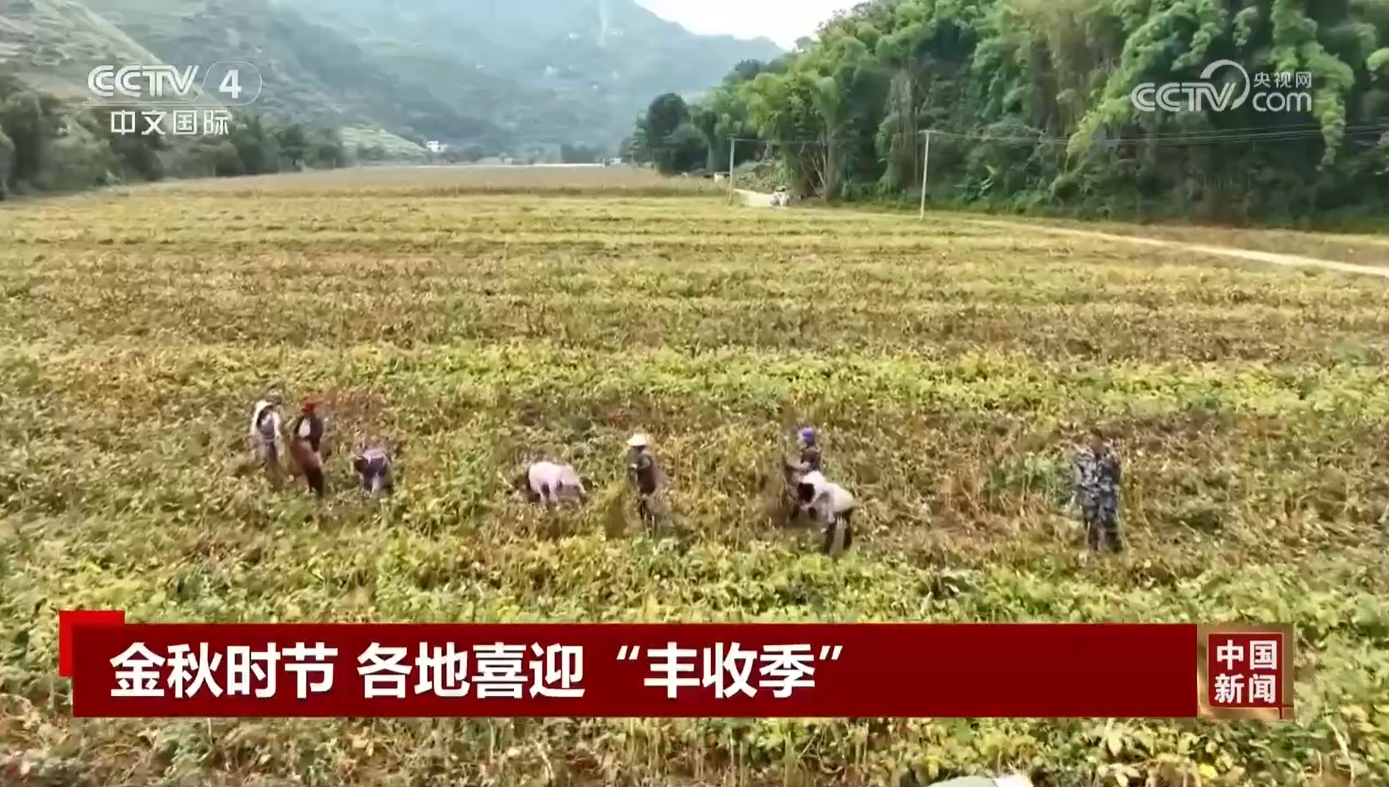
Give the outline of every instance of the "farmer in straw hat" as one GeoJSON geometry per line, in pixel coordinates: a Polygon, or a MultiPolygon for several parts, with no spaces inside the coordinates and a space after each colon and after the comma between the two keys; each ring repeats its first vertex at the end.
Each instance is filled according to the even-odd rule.
{"type": "Polygon", "coordinates": [[[326,479],[323,466],[325,423],[320,413],[323,400],[318,395],[311,395],[303,401],[300,413],[291,425],[290,452],[312,491],[319,499],[326,495],[326,479]]]}
{"type": "Polygon", "coordinates": [[[249,431],[253,453],[254,461],[264,467],[274,480],[278,480],[282,438],[282,417],[280,411],[283,397],[276,391],[271,391],[254,405],[249,431]]]}
{"type": "Polygon", "coordinates": [[[649,438],[644,434],[638,433],[631,436],[627,442],[628,450],[627,466],[629,479],[638,496],[638,513],[644,522],[651,525],[657,520],[651,505],[651,499],[659,489],[662,474],[653,454],[649,449],[649,438]]]}

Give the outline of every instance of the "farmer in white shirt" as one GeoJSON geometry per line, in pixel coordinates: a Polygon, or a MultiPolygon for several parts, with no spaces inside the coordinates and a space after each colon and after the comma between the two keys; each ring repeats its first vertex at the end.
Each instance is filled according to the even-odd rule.
{"type": "Polygon", "coordinates": [[[528,466],[525,472],[516,482],[516,487],[525,494],[531,502],[540,502],[550,505],[566,500],[584,504],[588,498],[584,483],[572,466],[548,461],[538,461],[528,466]]]}
{"type": "Polygon", "coordinates": [[[826,532],[822,552],[827,555],[833,552],[838,535],[842,532],[843,536],[842,550],[846,550],[852,545],[852,515],[857,503],[852,495],[842,487],[825,479],[821,473],[813,471],[801,477],[797,493],[800,504],[812,513],[814,520],[826,522],[826,532]]]}
{"type": "Polygon", "coordinates": [[[390,495],[394,492],[390,457],[385,448],[377,445],[370,445],[359,450],[353,460],[353,466],[360,479],[363,489],[373,496],[383,493],[390,495]]]}
{"type": "Polygon", "coordinates": [[[257,402],[253,410],[250,426],[250,437],[255,459],[269,471],[279,468],[282,440],[282,417],[279,409],[282,403],[282,398],[278,392],[271,392],[257,402]]]}

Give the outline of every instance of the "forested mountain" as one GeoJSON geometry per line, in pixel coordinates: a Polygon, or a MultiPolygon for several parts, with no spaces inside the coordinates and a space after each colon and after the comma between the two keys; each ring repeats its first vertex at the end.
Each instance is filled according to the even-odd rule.
{"type": "MultiPolygon", "coordinates": [[[[1343,212],[1383,215],[1389,189],[1389,0],[889,0],[863,4],[827,24],[809,46],[769,64],[743,64],[717,91],[690,107],[676,96],[660,96],[638,123],[631,148],[668,169],[727,166],[730,137],[760,140],[739,145],[749,156],[761,151],[778,164],[780,178],[800,192],[847,198],[917,194],[922,173],[923,132],[930,131],[929,194],[934,201],[1115,214],[1173,213],[1227,219],[1324,219],[1343,212]],[[1142,111],[1129,96],[1142,83],[1198,82],[1204,67],[1223,59],[1236,62],[1251,76],[1253,95],[1237,108],[1142,111]],[[1310,75],[1307,104],[1296,111],[1271,111],[1254,93],[1298,94],[1297,73],[1310,75]]],[[[1246,83],[1233,67],[1211,76],[1239,96],[1246,83]]]]}
{"type": "Polygon", "coordinates": [[[0,5],[0,66],[19,73],[27,84],[64,97],[83,95],[87,71],[99,63],[162,62],[204,66],[227,58],[252,62],[262,73],[265,85],[256,109],[302,123],[384,129],[404,137],[477,145],[494,152],[531,144],[614,143],[652,92],[705,89],[741,58],[774,56],[779,50],[770,42],[699,36],[658,18],[631,0],[426,0],[407,4],[372,0],[11,0],[0,5]]]}
{"type": "MultiPolygon", "coordinates": [[[[698,36],[671,22],[663,20],[633,0],[417,0],[406,5],[388,0],[283,0],[419,77],[446,78],[448,71],[435,65],[450,61],[464,70],[456,77],[463,80],[506,78],[524,88],[518,103],[543,96],[573,111],[595,116],[599,128],[614,142],[626,131],[630,116],[640,109],[654,92],[692,93],[707,90],[740,60],[781,55],[781,49],[767,39],[744,41],[727,36],[698,36]],[[412,70],[409,63],[426,64],[412,70]]],[[[565,123],[594,124],[595,117],[580,117],[565,123]]]]}

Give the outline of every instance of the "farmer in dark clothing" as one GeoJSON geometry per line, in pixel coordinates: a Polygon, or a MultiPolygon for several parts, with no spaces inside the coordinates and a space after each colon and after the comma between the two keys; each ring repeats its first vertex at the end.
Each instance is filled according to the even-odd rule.
{"type": "MultiPolygon", "coordinates": [[[[815,429],[805,426],[798,431],[797,440],[800,450],[799,462],[787,461],[785,465],[785,479],[788,490],[795,490],[807,473],[822,473],[822,459],[815,429]]],[[[790,520],[793,524],[807,509],[798,495],[793,493],[790,520]]]]}
{"type": "Polygon", "coordinates": [[[1099,552],[1105,539],[1114,552],[1122,551],[1123,546],[1119,532],[1117,513],[1119,492],[1121,484],[1121,466],[1118,458],[1099,429],[1091,429],[1084,444],[1078,450],[1074,460],[1075,498],[1080,507],[1087,532],[1087,542],[1091,550],[1099,552]]]}
{"type": "Polygon", "coordinates": [[[361,481],[362,488],[374,496],[380,493],[391,494],[393,490],[390,457],[385,449],[377,446],[370,446],[361,451],[354,457],[353,466],[361,481]]]}
{"type": "Polygon", "coordinates": [[[659,489],[661,473],[653,454],[649,451],[649,441],[645,434],[634,434],[627,443],[629,449],[628,460],[628,469],[629,477],[638,495],[638,512],[645,523],[654,524],[656,517],[651,506],[651,498],[659,489]]]}
{"type": "Polygon", "coordinates": [[[813,471],[818,472],[823,472],[821,453],[815,429],[808,427],[804,427],[798,431],[797,436],[801,451],[799,464],[797,468],[799,472],[804,473],[813,471]]]}
{"type": "Polygon", "coordinates": [[[323,498],[326,493],[326,479],[323,468],[323,440],[325,432],[325,423],[319,412],[322,401],[318,396],[311,396],[303,402],[300,413],[291,425],[290,452],[308,484],[318,498],[323,498]]]}

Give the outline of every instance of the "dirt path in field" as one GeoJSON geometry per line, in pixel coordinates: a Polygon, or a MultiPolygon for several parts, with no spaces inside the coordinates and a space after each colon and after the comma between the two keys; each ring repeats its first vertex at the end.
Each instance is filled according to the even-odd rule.
{"type": "MultiPolygon", "coordinates": [[[[1190,251],[1196,253],[1288,267],[1310,267],[1343,272],[1389,278],[1389,267],[1368,266],[1296,255],[1281,254],[1230,247],[1207,245],[1094,231],[1055,227],[1033,223],[961,217],[962,222],[1011,231],[1028,231],[1080,238],[1144,245],[1152,247],[1190,251]]],[[[737,189],[744,205],[755,207],[771,207],[771,195],[743,189],[737,189]]]]}
{"type": "Polygon", "coordinates": [[[1202,254],[1289,267],[1313,267],[1342,272],[1368,275],[1389,278],[1389,268],[1356,264],[1295,255],[1282,254],[1220,246],[1216,246],[1076,229],[1053,227],[1022,222],[979,219],[964,219],[969,223],[1014,231],[1021,229],[1072,237],[1130,243],[1170,249],[1184,250],[1202,254]]]}

